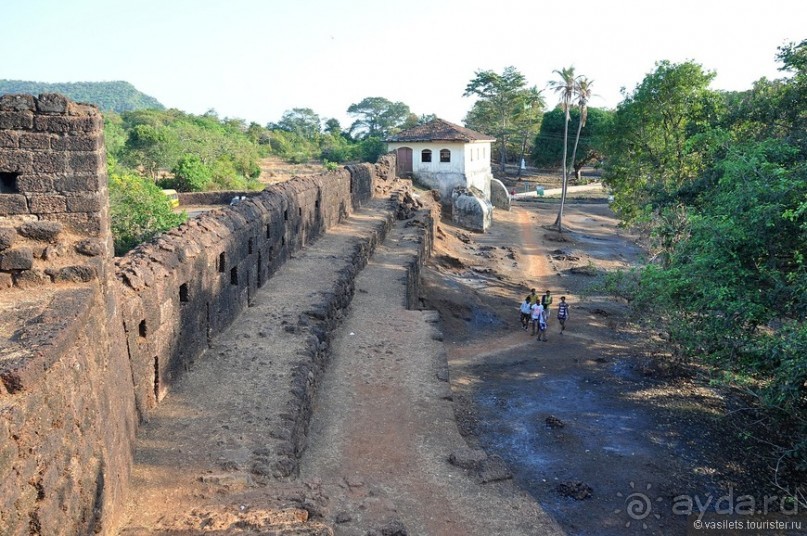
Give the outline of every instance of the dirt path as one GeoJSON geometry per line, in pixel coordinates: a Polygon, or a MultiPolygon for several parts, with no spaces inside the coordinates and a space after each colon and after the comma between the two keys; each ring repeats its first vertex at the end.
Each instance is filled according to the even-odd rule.
{"type": "Polygon", "coordinates": [[[510,481],[480,483],[478,475],[448,463],[451,453],[467,446],[457,429],[448,384],[444,382],[446,365],[440,333],[436,331],[437,315],[432,311],[416,311],[404,309],[406,282],[404,267],[414,254],[414,244],[402,221],[357,279],[357,292],[348,317],[335,336],[333,360],[319,397],[312,422],[309,447],[301,463],[301,477],[307,480],[316,479],[331,499],[337,535],[364,536],[371,529],[399,522],[413,535],[527,535],[560,534],[560,530],[528,495],[514,487],[510,481]]]}
{"type": "MultiPolygon", "coordinates": [[[[326,501],[317,488],[286,478],[296,473],[298,453],[304,446],[307,417],[306,392],[312,385],[323,345],[313,331],[323,329],[316,320],[340,315],[352,288],[351,274],[392,220],[386,201],[376,199],[290,259],[266,282],[243,312],[181,376],[149,420],[139,430],[126,523],[122,535],[193,534],[215,530],[234,530],[225,534],[252,534],[247,530],[303,523],[318,512],[326,501]]],[[[318,522],[304,526],[296,534],[328,534],[318,522]]]]}
{"type": "Polygon", "coordinates": [[[749,492],[743,469],[726,450],[732,439],[720,419],[728,403],[718,392],[666,371],[650,353],[646,334],[631,332],[625,320],[626,306],[585,290],[601,270],[625,267],[637,262],[641,251],[621,232],[607,205],[570,205],[565,220],[571,230],[562,237],[541,227],[553,221],[557,206],[527,203],[508,213],[497,212],[491,233],[471,235],[443,223],[432,272],[426,273],[428,304],[441,310],[446,337],[452,386],[461,428],[469,440],[504,458],[516,474],[516,482],[540,502],[569,535],[604,536],[630,534],[685,534],[686,517],[672,512],[674,498],[683,495],[713,501],[731,489],[749,492]],[[517,307],[532,287],[552,290],[556,301],[565,294],[572,309],[567,331],[561,336],[553,314],[549,324],[548,342],[540,342],[519,328],[517,307]],[[630,501],[639,498],[642,509],[628,512],[630,501]]]}

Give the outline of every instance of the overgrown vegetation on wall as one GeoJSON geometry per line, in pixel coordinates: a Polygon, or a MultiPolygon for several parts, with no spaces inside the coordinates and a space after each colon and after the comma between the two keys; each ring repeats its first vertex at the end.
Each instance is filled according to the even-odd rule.
{"type": "Polygon", "coordinates": [[[678,355],[714,364],[716,381],[727,381],[742,388],[758,400],[779,428],[784,421],[796,432],[765,439],[780,442],[784,466],[807,470],[807,422],[803,418],[807,405],[807,153],[807,41],[780,48],[779,55],[786,77],[776,80],[760,79],[750,91],[724,94],[708,89],[714,75],[692,62],[677,64],[662,61],[617,108],[605,145],[606,163],[604,178],[615,194],[615,207],[626,222],[642,227],[651,239],[653,259],[647,267],[630,274],[619,274],[611,278],[612,289],[628,299],[642,318],[665,328],[678,355]]]}

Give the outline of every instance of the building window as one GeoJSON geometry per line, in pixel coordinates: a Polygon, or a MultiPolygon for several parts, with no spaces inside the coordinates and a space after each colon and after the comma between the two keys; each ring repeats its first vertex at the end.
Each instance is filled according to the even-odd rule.
{"type": "Polygon", "coordinates": [[[450,150],[446,149],[442,149],[441,151],[440,149],[440,162],[442,163],[446,163],[451,161],[451,154],[450,150]]]}
{"type": "Polygon", "coordinates": [[[421,154],[421,162],[432,162],[432,151],[428,149],[424,149],[421,154]]]}

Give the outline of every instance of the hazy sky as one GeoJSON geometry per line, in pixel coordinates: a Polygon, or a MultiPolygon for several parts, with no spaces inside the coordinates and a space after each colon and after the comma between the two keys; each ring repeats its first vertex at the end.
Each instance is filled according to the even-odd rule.
{"type": "MultiPolygon", "coordinates": [[[[780,77],[774,55],[782,43],[807,39],[807,0],[646,0],[642,1],[576,0],[567,2],[526,0],[412,0],[395,2],[375,0],[1,0],[0,5],[0,78],[56,82],[126,80],[167,106],[198,114],[214,108],[221,117],[235,117],[264,124],[278,120],[285,110],[309,106],[323,118],[335,117],[348,127],[347,106],[371,95],[407,103],[415,114],[434,114],[459,124],[474,101],[461,95],[476,71],[514,66],[534,85],[543,90],[555,70],[571,65],[594,82],[593,107],[614,107],[621,100],[620,88],[633,89],[660,59],[679,62],[691,59],[717,74],[714,89],[747,90],[755,79],[780,77]]],[[[544,91],[549,105],[556,104],[556,95],[544,91]]]]}

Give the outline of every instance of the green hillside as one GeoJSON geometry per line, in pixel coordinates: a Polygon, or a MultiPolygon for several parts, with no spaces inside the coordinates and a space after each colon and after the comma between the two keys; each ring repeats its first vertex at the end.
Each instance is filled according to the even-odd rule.
{"type": "Polygon", "coordinates": [[[103,111],[113,111],[119,113],[142,109],[157,109],[164,110],[164,106],[154,98],[139,91],[131,84],[125,81],[103,82],[47,83],[40,82],[13,80],[0,80],[0,94],[23,94],[60,93],[74,101],[93,104],[103,111]]]}

